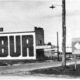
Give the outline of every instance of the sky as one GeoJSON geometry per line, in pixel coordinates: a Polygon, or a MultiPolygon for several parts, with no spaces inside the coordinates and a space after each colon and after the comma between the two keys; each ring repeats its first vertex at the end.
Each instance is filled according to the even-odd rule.
{"type": "MultiPolygon", "coordinates": [[[[56,45],[57,41],[57,36],[56,34],[58,31],[59,35],[59,44],[61,47],[62,43],[62,5],[61,7],[62,3],[62,0],[0,0],[0,27],[3,27],[4,28],[4,32],[9,32],[26,31],[32,31],[34,30],[34,26],[40,27],[44,28],[45,34],[45,43],[52,42],[53,45],[56,45]],[[53,4],[56,7],[53,9],[48,8],[53,4]]],[[[66,0],[66,19],[67,35],[66,39],[67,43],[66,42],[67,46],[71,46],[72,40],[72,38],[80,38],[80,0],[66,0]]]]}

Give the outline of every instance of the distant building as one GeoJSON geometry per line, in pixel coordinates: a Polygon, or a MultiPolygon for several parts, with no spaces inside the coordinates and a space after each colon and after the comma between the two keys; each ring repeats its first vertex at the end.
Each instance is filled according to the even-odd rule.
{"type": "MultiPolygon", "coordinates": [[[[44,44],[44,32],[43,28],[37,27],[34,28],[36,40],[36,46],[43,46],[44,44]]],[[[36,57],[39,61],[40,60],[44,59],[45,55],[44,57],[44,49],[36,49],[36,57]]]]}
{"type": "Polygon", "coordinates": [[[44,45],[44,32],[43,28],[37,27],[34,28],[36,39],[36,45],[39,45],[37,46],[41,45],[40,46],[43,45],[44,45]]]}

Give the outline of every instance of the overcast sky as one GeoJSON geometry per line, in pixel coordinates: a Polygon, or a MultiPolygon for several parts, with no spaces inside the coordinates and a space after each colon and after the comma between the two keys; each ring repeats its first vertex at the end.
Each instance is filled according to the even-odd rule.
{"type": "MultiPolygon", "coordinates": [[[[3,27],[4,27],[4,31],[6,32],[11,31],[11,32],[18,31],[32,31],[34,30],[34,26],[43,27],[45,31],[45,40],[46,44],[48,42],[53,42],[51,43],[56,44],[56,32],[59,32],[59,41],[60,41],[59,43],[61,46],[62,42],[62,15],[61,16],[62,11],[61,2],[63,0],[0,0],[0,26],[3,27]],[[52,4],[55,6],[55,10],[54,8],[53,10],[49,8],[52,4]]],[[[66,4],[67,20],[66,19],[67,25],[67,46],[71,46],[71,44],[72,38],[79,37],[80,39],[80,0],[66,0],[66,4]]]]}

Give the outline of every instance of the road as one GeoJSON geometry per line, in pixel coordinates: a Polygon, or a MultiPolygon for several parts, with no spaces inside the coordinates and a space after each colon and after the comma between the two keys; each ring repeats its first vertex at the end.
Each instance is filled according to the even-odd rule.
{"type": "MultiPolygon", "coordinates": [[[[41,69],[45,68],[56,67],[61,66],[61,62],[55,61],[55,62],[50,60],[49,61],[41,62],[31,63],[21,64],[10,66],[0,66],[0,74],[3,74],[1,75],[6,74],[11,74],[20,73],[25,74],[26,71],[26,74],[30,74],[28,72],[32,70],[41,69]]],[[[74,64],[74,61],[71,61],[67,62],[67,66],[68,65],[74,64]]],[[[78,59],[77,64],[80,64],[80,60],[79,61],[78,59]]]]}
{"type": "MultiPolygon", "coordinates": [[[[67,80],[67,77],[66,79],[64,78],[59,78],[49,77],[45,76],[47,77],[35,76],[37,77],[33,76],[24,76],[26,77],[18,76],[13,76],[15,77],[11,76],[0,76],[0,80],[67,80]]],[[[68,78],[68,80],[71,80],[71,78],[68,78]]],[[[76,80],[76,79],[75,78],[75,80],[76,80]]],[[[78,80],[78,79],[77,78],[77,80],[78,80]]]]}
{"type": "Polygon", "coordinates": [[[41,62],[31,63],[22,64],[18,65],[8,66],[4,66],[2,67],[1,65],[0,69],[0,73],[3,73],[1,72],[5,73],[9,72],[9,73],[13,72],[24,71],[31,71],[32,70],[45,68],[52,67],[60,66],[61,64],[61,62],[56,62],[58,61],[55,62],[50,60],[50,61],[41,62]]]}

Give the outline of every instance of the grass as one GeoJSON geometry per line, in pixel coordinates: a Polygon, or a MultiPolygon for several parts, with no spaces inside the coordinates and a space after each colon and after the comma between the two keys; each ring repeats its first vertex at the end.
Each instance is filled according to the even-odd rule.
{"type": "Polygon", "coordinates": [[[45,69],[41,69],[30,71],[32,75],[33,74],[46,74],[51,75],[52,74],[57,75],[61,75],[65,76],[63,75],[74,77],[80,77],[80,65],[77,65],[77,69],[75,71],[74,66],[75,65],[72,65],[68,66],[65,68],[61,66],[59,67],[54,67],[45,69]]]}

